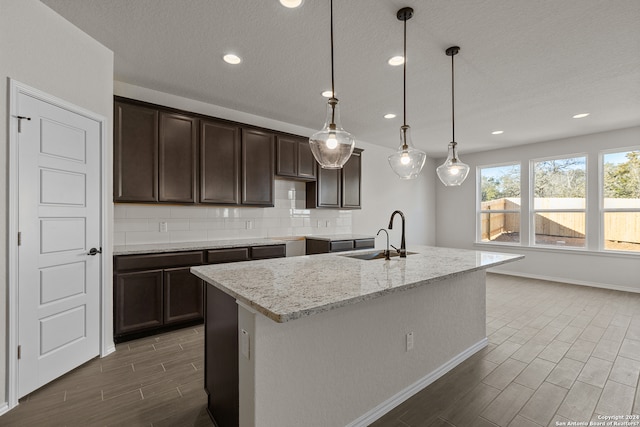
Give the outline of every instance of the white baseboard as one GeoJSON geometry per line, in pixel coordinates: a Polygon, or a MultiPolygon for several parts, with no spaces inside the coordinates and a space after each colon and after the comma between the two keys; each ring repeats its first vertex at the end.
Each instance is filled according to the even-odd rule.
{"type": "Polygon", "coordinates": [[[488,339],[485,338],[457,355],[441,366],[416,382],[348,424],[346,427],[366,427],[383,416],[388,412],[437,380],[464,361],[483,348],[488,345],[488,339]]]}
{"type": "Polygon", "coordinates": [[[115,344],[112,341],[106,348],[105,352],[100,356],[101,358],[110,355],[110,354],[115,352],[116,350],[115,344]]]}
{"type": "Polygon", "coordinates": [[[9,407],[7,402],[3,402],[5,403],[0,404],[0,416],[1,416],[5,413],[9,411],[9,407]]]}
{"type": "Polygon", "coordinates": [[[640,293],[640,289],[638,288],[615,285],[584,281],[540,275],[516,272],[508,271],[497,271],[489,270],[489,272],[496,274],[505,275],[535,279],[569,284],[583,286],[599,288],[634,293],[640,293]]]}

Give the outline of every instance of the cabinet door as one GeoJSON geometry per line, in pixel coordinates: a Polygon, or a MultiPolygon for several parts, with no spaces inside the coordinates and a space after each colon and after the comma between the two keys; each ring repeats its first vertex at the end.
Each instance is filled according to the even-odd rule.
{"type": "Polygon", "coordinates": [[[361,153],[354,151],[349,159],[343,167],[342,172],[342,207],[347,208],[361,208],[361,153]]]}
{"type": "Polygon", "coordinates": [[[229,204],[240,204],[239,194],[240,172],[240,131],[238,127],[221,122],[201,120],[200,139],[200,202],[206,203],[229,204]]]}
{"type": "Polygon", "coordinates": [[[266,132],[252,129],[242,129],[242,204],[251,205],[270,206],[274,206],[274,135],[266,132]]]}
{"type": "Polygon", "coordinates": [[[278,136],[276,142],[277,151],[276,156],[276,174],[280,176],[294,177],[298,177],[298,140],[296,139],[284,136],[278,136]]]}
{"type": "Polygon", "coordinates": [[[160,117],[159,146],[159,201],[169,202],[192,203],[196,202],[196,179],[197,165],[196,161],[197,147],[196,143],[197,133],[197,119],[183,115],[161,112],[160,117]]]}
{"type": "Polygon", "coordinates": [[[341,199],[341,169],[329,169],[319,168],[317,183],[317,207],[332,207],[339,208],[341,199]]]}
{"type": "Polygon", "coordinates": [[[162,284],[163,276],[161,269],[141,272],[118,274],[115,281],[114,296],[115,326],[115,335],[143,330],[163,325],[163,288],[162,284]]]}
{"type": "Polygon", "coordinates": [[[308,139],[305,139],[298,142],[298,177],[302,178],[315,179],[316,177],[317,162],[316,161],[311,150],[308,139]]]}
{"type": "Polygon", "coordinates": [[[114,122],[114,202],[158,202],[158,110],[150,108],[115,101],[114,122]]]}
{"type": "Polygon", "coordinates": [[[189,267],[182,268],[164,269],[164,324],[177,323],[190,320],[202,319],[204,313],[203,309],[204,305],[203,296],[203,281],[191,273],[189,267]]]}

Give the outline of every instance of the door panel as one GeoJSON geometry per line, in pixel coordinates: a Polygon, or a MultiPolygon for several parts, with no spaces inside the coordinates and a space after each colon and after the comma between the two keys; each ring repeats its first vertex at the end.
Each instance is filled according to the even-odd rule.
{"type": "Polygon", "coordinates": [[[160,117],[159,150],[159,201],[171,202],[192,203],[196,201],[196,181],[197,119],[177,114],[161,112],[160,117]]]}
{"type": "Polygon", "coordinates": [[[183,268],[169,269],[164,270],[164,324],[169,324],[189,320],[202,319],[204,303],[203,300],[203,281],[196,276],[190,273],[190,267],[183,268]]]}
{"type": "Polygon", "coordinates": [[[116,102],[114,114],[115,125],[114,142],[114,201],[145,202],[158,202],[158,131],[159,115],[157,110],[141,106],[116,102]]]}
{"type": "Polygon", "coordinates": [[[266,206],[274,206],[274,182],[275,178],[274,167],[274,135],[266,132],[250,129],[242,129],[242,204],[266,206]]]}
{"type": "Polygon", "coordinates": [[[236,126],[220,122],[201,120],[200,135],[200,202],[207,203],[230,204],[239,204],[240,200],[239,194],[240,170],[240,129],[236,126]]]}
{"type": "Polygon", "coordinates": [[[30,121],[23,121],[18,138],[19,175],[19,227],[23,243],[18,247],[19,307],[19,343],[22,355],[18,362],[19,396],[23,396],[65,373],[99,354],[100,322],[100,286],[101,256],[87,256],[88,248],[101,246],[100,210],[101,196],[101,134],[100,123],[80,115],[21,93],[18,98],[19,115],[31,117],[30,121]]]}
{"type": "Polygon", "coordinates": [[[57,265],[40,269],[40,304],[46,304],[55,301],[83,294],[86,290],[85,286],[86,268],[86,263],[83,261],[64,265],[57,265]]]}
{"type": "Polygon", "coordinates": [[[142,272],[120,274],[116,276],[114,305],[116,306],[115,331],[116,335],[136,330],[161,326],[163,322],[162,307],[163,293],[162,280],[162,269],[142,272]]]}

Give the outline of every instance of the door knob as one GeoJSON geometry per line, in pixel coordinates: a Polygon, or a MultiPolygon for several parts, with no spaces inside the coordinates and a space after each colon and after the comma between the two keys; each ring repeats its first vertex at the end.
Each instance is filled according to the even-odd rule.
{"type": "Polygon", "coordinates": [[[94,256],[102,252],[101,247],[100,249],[96,249],[95,247],[93,248],[91,248],[87,254],[87,255],[94,256]]]}

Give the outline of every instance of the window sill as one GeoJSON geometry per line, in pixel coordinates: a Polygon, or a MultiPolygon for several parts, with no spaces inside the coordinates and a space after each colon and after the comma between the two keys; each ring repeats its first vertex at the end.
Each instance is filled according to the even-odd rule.
{"type": "Polygon", "coordinates": [[[574,255],[601,256],[617,258],[621,258],[636,259],[640,257],[640,253],[613,251],[596,251],[580,248],[562,247],[564,248],[556,248],[549,246],[527,246],[519,244],[509,243],[481,242],[476,242],[472,245],[477,248],[485,248],[489,247],[496,248],[510,248],[517,251],[519,250],[558,253],[562,253],[574,255]]]}

